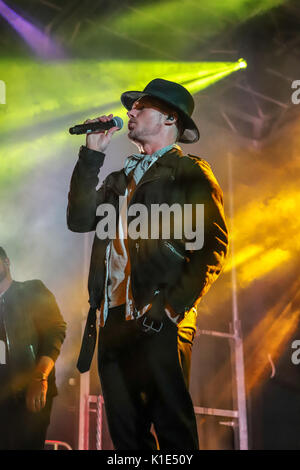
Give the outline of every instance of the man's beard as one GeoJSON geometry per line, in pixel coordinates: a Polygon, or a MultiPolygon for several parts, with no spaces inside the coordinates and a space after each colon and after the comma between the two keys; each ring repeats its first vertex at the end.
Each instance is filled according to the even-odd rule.
{"type": "Polygon", "coordinates": [[[128,138],[133,142],[139,143],[143,143],[148,136],[153,136],[157,134],[160,129],[160,125],[158,123],[157,126],[149,130],[147,129],[140,129],[136,128],[136,126],[132,129],[129,130],[128,134],[128,138]]]}
{"type": "Polygon", "coordinates": [[[5,280],[7,276],[7,271],[4,267],[0,272],[0,282],[1,282],[5,280]]]}
{"type": "Polygon", "coordinates": [[[128,134],[128,138],[131,142],[139,147],[140,143],[141,145],[141,140],[140,135],[134,130],[130,130],[128,134]]]}

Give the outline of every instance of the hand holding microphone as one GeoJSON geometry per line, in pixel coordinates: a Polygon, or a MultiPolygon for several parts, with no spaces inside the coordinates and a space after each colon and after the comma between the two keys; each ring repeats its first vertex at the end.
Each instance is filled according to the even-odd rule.
{"type": "Polygon", "coordinates": [[[123,122],[121,118],[117,117],[113,118],[113,114],[107,115],[109,116],[104,115],[98,118],[90,120],[86,120],[83,125],[78,125],[73,127],[69,129],[70,134],[86,134],[86,146],[90,149],[101,152],[104,152],[109,144],[113,134],[118,130],[120,130],[123,126],[123,122]],[[90,126],[87,124],[92,124],[90,126]]]}

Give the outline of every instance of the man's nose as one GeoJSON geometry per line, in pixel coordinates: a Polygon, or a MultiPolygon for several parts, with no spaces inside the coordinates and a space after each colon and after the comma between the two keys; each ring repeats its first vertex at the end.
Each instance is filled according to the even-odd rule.
{"type": "Polygon", "coordinates": [[[136,115],[136,110],[134,109],[132,109],[128,111],[127,114],[127,115],[129,118],[137,116],[136,115]]]}

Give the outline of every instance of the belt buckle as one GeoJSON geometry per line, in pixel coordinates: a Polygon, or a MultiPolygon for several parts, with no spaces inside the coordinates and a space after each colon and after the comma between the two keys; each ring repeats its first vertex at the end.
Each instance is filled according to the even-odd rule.
{"type": "Polygon", "coordinates": [[[156,328],[155,329],[154,324],[159,322],[152,321],[150,325],[146,323],[147,319],[147,318],[146,314],[145,317],[142,323],[143,327],[145,327],[144,332],[150,332],[148,331],[152,330],[158,333],[159,332],[161,331],[163,324],[163,322],[160,322],[160,324],[158,328],[156,328]]]}

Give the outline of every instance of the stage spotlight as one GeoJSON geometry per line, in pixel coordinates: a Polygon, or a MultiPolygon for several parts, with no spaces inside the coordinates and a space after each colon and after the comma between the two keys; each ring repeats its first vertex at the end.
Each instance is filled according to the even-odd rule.
{"type": "Polygon", "coordinates": [[[241,58],[238,60],[239,66],[242,70],[242,68],[247,68],[247,62],[242,58],[241,58]]]}

